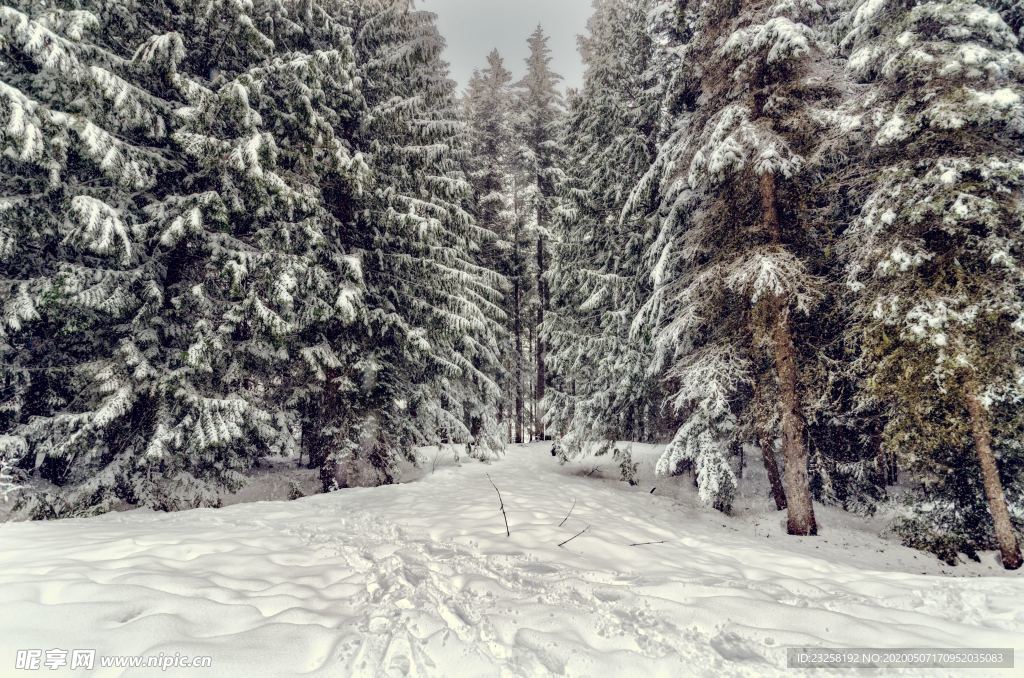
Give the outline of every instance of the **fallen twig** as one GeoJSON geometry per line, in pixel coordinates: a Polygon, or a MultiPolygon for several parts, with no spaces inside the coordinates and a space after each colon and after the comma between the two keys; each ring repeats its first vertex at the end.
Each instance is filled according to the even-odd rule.
{"type": "Polygon", "coordinates": [[[576,503],[576,499],[574,498],[572,506],[567,514],[563,520],[559,523],[559,527],[563,526],[570,516],[575,507],[576,503]]]}
{"type": "Polygon", "coordinates": [[[588,531],[590,526],[589,525],[572,537],[564,541],[557,546],[562,547],[566,544],[572,541],[583,534],[588,531]]]}
{"type": "Polygon", "coordinates": [[[654,541],[630,544],[631,547],[634,547],[648,545],[664,544],[668,542],[663,540],[661,541],[654,541]]]}
{"type": "Polygon", "coordinates": [[[502,512],[505,524],[507,536],[510,537],[510,531],[508,523],[506,511],[505,512],[502,496],[500,492],[488,474],[485,475],[494,488],[499,498],[500,508],[501,512],[502,512]]]}

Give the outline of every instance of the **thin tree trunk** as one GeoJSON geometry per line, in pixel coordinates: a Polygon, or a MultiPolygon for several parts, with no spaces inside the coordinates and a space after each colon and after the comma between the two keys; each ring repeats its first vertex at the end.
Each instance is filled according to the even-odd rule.
{"type": "Polygon", "coordinates": [[[778,511],[787,508],[786,496],[775,452],[775,433],[772,429],[766,410],[769,406],[774,407],[767,402],[761,387],[755,384],[754,402],[755,412],[755,434],[762,454],[762,458],[773,499],[778,511]]]}
{"type": "Polygon", "coordinates": [[[546,350],[543,334],[543,326],[548,299],[547,283],[544,277],[546,272],[546,258],[544,236],[539,234],[537,241],[537,279],[538,301],[537,324],[536,364],[536,381],[535,385],[536,413],[534,425],[538,440],[545,440],[544,415],[542,404],[546,389],[546,376],[544,359],[546,350]]]}
{"type": "Polygon", "coordinates": [[[872,443],[876,450],[875,458],[877,481],[879,485],[884,486],[895,485],[898,481],[898,466],[896,458],[885,448],[883,436],[883,427],[879,424],[876,430],[872,436],[872,443]]]}
{"type": "Polygon", "coordinates": [[[787,500],[775,454],[774,436],[769,427],[759,427],[758,436],[764,465],[770,486],[772,496],[778,511],[787,509],[787,500]]]}
{"type": "Polygon", "coordinates": [[[519,444],[523,443],[524,415],[523,361],[522,320],[522,294],[520,278],[517,274],[514,284],[514,346],[515,354],[514,358],[515,398],[515,422],[514,443],[519,444]]]}
{"type": "MultiPolygon", "coordinates": [[[[770,301],[770,319],[773,324],[772,337],[780,400],[782,452],[785,463],[783,478],[788,513],[787,530],[789,534],[805,536],[817,535],[817,528],[809,482],[805,423],[802,413],[796,353],[788,307],[777,298],[770,301]]],[[[763,226],[774,244],[781,244],[781,230],[776,198],[776,184],[774,175],[765,172],[760,178],[763,226]]]]}
{"type": "Polygon", "coordinates": [[[1004,568],[1008,570],[1020,569],[1024,562],[1014,528],[1011,521],[996,461],[992,449],[992,438],[987,414],[979,396],[979,389],[975,379],[971,376],[966,383],[966,404],[970,417],[975,449],[981,469],[983,484],[1004,568]]]}

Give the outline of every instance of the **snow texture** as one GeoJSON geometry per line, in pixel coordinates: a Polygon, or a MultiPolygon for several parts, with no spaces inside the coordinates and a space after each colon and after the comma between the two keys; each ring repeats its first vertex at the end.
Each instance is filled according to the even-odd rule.
{"type": "MultiPolygon", "coordinates": [[[[636,488],[602,478],[608,459],[590,459],[559,466],[544,445],[514,447],[496,464],[453,466],[449,454],[432,473],[428,461],[420,479],[398,486],[350,490],[288,502],[266,502],[165,514],[140,510],[85,519],[3,525],[0,558],[0,655],[7,671],[18,648],[95,647],[100,654],[211,654],[218,678],[261,676],[794,676],[785,667],[786,646],[1014,647],[1024,651],[1024,578],[999,572],[991,554],[956,571],[973,577],[934,576],[946,568],[927,556],[878,539],[852,516],[821,508],[821,538],[784,537],[780,515],[763,509],[763,496],[745,496],[746,508],[732,518],[700,510],[687,479],[652,479],[659,448],[635,445],[642,483],[636,488]],[[501,489],[511,530],[507,538],[495,493],[485,474],[501,489]],[[589,530],[563,547],[556,546],[589,525],[589,530]],[[571,517],[558,526],[574,501],[571,517]]],[[[95,670],[93,678],[136,674],[95,670]]]]}

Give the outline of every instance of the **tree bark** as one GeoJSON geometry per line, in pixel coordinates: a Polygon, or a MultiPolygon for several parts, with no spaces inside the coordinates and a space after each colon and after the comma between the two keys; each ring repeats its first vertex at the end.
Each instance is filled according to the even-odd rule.
{"type": "Polygon", "coordinates": [[[880,486],[888,486],[895,485],[898,481],[898,466],[897,459],[885,447],[883,437],[883,427],[879,425],[872,436],[872,443],[876,449],[875,460],[877,481],[880,486]]]}
{"type": "Polygon", "coordinates": [[[787,530],[789,534],[807,536],[818,534],[810,489],[808,473],[808,455],[805,442],[806,428],[801,409],[795,349],[787,310],[780,308],[775,333],[775,358],[780,390],[782,451],[785,464],[783,476],[788,509],[787,530]]]}
{"type": "Polygon", "coordinates": [[[755,384],[754,398],[755,418],[755,434],[762,453],[762,458],[773,499],[778,511],[787,508],[787,502],[775,450],[775,433],[772,429],[764,409],[770,406],[764,396],[763,390],[755,384]]]}
{"type": "Polygon", "coordinates": [[[543,325],[549,296],[545,276],[547,263],[546,262],[545,240],[543,235],[539,235],[537,241],[537,279],[538,301],[537,324],[535,399],[536,401],[535,432],[538,440],[546,440],[544,424],[544,413],[542,403],[545,396],[546,386],[546,374],[544,361],[546,348],[543,336],[543,325]]]}
{"type": "Polygon", "coordinates": [[[787,509],[787,500],[775,454],[774,436],[768,427],[764,427],[759,430],[758,434],[762,457],[774,502],[779,511],[787,509]]]}
{"type": "MultiPolygon", "coordinates": [[[[818,534],[808,475],[808,455],[806,445],[806,427],[802,412],[795,344],[787,305],[777,297],[770,301],[769,318],[774,325],[771,330],[780,401],[782,452],[785,463],[783,478],[788,513],[787,530],[790,535],[810,536],[818,534]]],[[[763,226],[772,243],[781,246],[781,228],[777,204],[775,176],[766,172],[759,177],[763,226]]]]}
{"type": "Polygon", "coordinates": [[[514,320],[513,324],[514,340],[514,364],[515,420],[514,443],[523,444],[524,413],[523,362],[522,319],[522,296],[521,281],[517,273],[514,284],[514,320]]]}
{"type": "Polygon", "coordinates": [[[986,410],[980,399],[978,385],[973,376],[966,381],[966,406],[970,416],[971,427],[975,450],[979,461],[985,494],[994,525],[994,529],[1004,568],[1008,570],[1020,569],[1024,562],[1014,528],[1011,521],[996,461],[992,449],[992,438],[986,410]]]}

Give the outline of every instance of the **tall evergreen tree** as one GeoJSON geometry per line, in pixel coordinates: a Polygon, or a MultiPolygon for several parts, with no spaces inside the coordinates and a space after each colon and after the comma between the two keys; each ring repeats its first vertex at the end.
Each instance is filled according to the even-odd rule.
{"type": "Polygon", "coordinates": [[[498,449],[494,413],[500,278],[475,262],[490,234],[474,225],[464,207],[469,192],[457,168],[460,127],[431,15],[411,11],[408,3],[337,0],[206,0],[189,4],[119,0],[67,1],[0,7],[3,169],[0,283],[3,292],[2,459],[22,477],[48,480],[52,487],[24,494],[24,512],[38,516],[108,509],[123,503],[168,508],[219,503],[220,489],[237,487],[249,466],[265,454],[307,452],[329,487],[391,481],[397,460],[419,443],[475,441],[474,450],[498,449]]]}
{"type": "Polygon", "coordinates": [[[531,333],[534,337],[533,351],[535,367],[533,399],[533,432],[535,437],[545,439],[543,404],[546,389],[545,346],[542,329],[546,313],[550,305],[550,291],[547,276],[549,265],[549,241],[557,199],[557,188],[563,176],[562,168],[561,125],[564,114],[562,96],[557,84],[563,79],[551,70],[551,51],[543,28],[539,25],[528,39],[529,52],[526,75],[516,84],[515,121],[516,137],[519,141],[518,159],[529,186],[526,193],[527,232],[535,243],[536,258],[534,264],[535,276],[533,304],[536,310],[531,333]]]}
{"type": "MultiPolygon", "coordinates": [[[[500,299],[501,276],[473,260],[495,234],[477,225],[468,210],[471,190],[460,170],[461,135],[466,131],[458,116],[454,87],[441,56],[443,45],[432,14],[414,9],[411,0],[371,0],[353,3],[356,61],[369,113],[357,135],[374,178],[365,210],[360,217],[361,247],[365,254],[363,269],[369,307],[368,331],[379,342],[363,357],[364,380],[375,401],[366,422],[367,444],[376,458],[385,459],[396,449],[411,457],[413,445],[478,440],[478,450],[501,449],[496,429],[495,404],[499,395],[495,378],[498,369],[497,334],[502,314],[500,299]]],[[[395,472],[387,463],[382,466],[383,478],[390,480],[395,472]]]]}
{"type": "Polygon", "coordinates": [[[877,1],[856,3],[847,18],[845,43],[852,73],[870,86],[862,102],[872,136],[868,163],[874,174],[870,192],[847,235],[848,279],[857,312],[852,330],[866,377],[862,397],[878,404],[884,417],[884,441],[914,473],[919,490],[904,531],[910,543],[929,545],[948,558],[988,545],[998,546],[1005,568],[1020,568],[1022,560],[1012,514],[1020,515],[1022,492],[1021,422],[1017,412],[1021,398],[1024,315],[1019,224],[1022,219],[1021,191],[1024,180],[1024,60],[1017,37],[997,13],[978,2],[956,1],[915,3],[877,1]]]}
{"type": "MultiPolygon", "coordinates": [[[[237,487],[246,468],[259,454],[291,452],[301,431],[279,373],[287,371],[297,332],[314,318],[355,315],[346,286],[358,287],[358,273],[350,258],[339,258],[329,218],[317,199],[318,172],[300,158],[323,150],[324,166],[348,172],[359,165],[336,139],[325,139],[325,116],[344,116],[352,101],[351,53],[341,41],[335,50],[271,60],[276,42],[296,38],[301,31],[279,2],[228,4],[214,0],[177,13],[161,3],[94,2],[89,10],[44,11],[41,22],[79,20],[73,59],[34,76],[39,81],[67,79],[68,88],[34,90],[50,105],[76,109],[112,168],[125,138],[139,145],[150,176],[136,183],[135,196],[102,197],[95,191],[72,198],[69,209],[87,216],[87,237],[61,243],[73,259],[42,280],[46,312],[18,338],[30,342],[49,323],[75,347],[74,352],[23,353],[19,361],[46,395],[11,422],[22,466],[33,459],[42,477],[67,490],[58,496],[45,493],[27,511],[39,514],[108,507],[123,502],[168,508],[217,503],[220,486],[237,487]],[[120,270],[88,255],[95,237],[110,253],[123,246],[120,270]],[[62,380],[73,393],[69,398],[52,390],[62,380]],[[102,44],[84,43],[90,35],[103,35],[102,44]],[[52,102],[54,91],[73,99],[52,102]],[[153,25],[169,31],[150,36],[153,25]]],[[[71,173],[92,174],[96,169],[76,163],[63,167],[63,189],[74,185],[71,173]]],[[[54,267],[58,244],[38,243],[40,261],[54,267]]]]}
{"type": "Polygon", "coordinates": [[[513,162],[512,75],[498,51],[493,49],[487,58],[487,67],[475,72],[468,85],[464,102],[469,147],[468,172],[473,189],[476,218],[480,226],[499,236],[484,252],[484,264],[502,274],[508,281],[501,303],[506,320],[501,340],[502,394],[500,414],[511,442],[522,443],[524,433],[524,398],[522,330],[523,281],[520,269],[523,261],[516,236],[518,229],[514,190],[513,162]]]}
{"type": "MultiPolygon", "coordinates": [[[[803,382],[798,361],[801,337],[799,313],[808,314],[821,294],[821,285],[808,264],[820,256],[821,237],[801,210],[800,192],[807,186],[823,109],[828,110],[829,43],[819,28],[825,23],[824,10],[816,1],[802,2],[749,2],[701,5],[694,15],[695,34],[689,67],[698,78],[691,88],[700,100],[680,142],[687,151],[681,157],[688,167],[688,192],[683,192],[672,208],[685,213],[667,224],[680,230],[660,236],[661,260],[672,264],[672,274],[663,274],[657,295],[665,321],[657,343],[678,391],[674,404],[688,415],[662,460],[662,469],[671,471],[684,464],[695,464],[704,497],[720,507],[728,507],[735,482],[727,456],[755,394],[774,394],[785,467],[783,476],[790,534],[816,534],[810,490],[803,382]]],[[[765,448],[775,435],[764,435],[765,448]]]]}
{"type": "Polygon", "coordinates": [[[648,377],[651,343],[631,336],[632,320],[650,292],[650,278],[643,273],[642,260],[656,233],[650,211],[630,204],[631,189],[649,169],[655,156],[661,95],[659,75],[650,69],[655,48],[647,25],[652,2],[599,1],[580,45],[587,69],[583,89],[571,97],[565,131],[567,176],[561,186],[553,247],[555,251],[550,273],[551,308],[545,316],[546,363],[549,377],[545,405],[549,426],[561,436],[565,453],[573,454],[592,442],[650,439],[658,410],[657,385],[648,377]]]}

